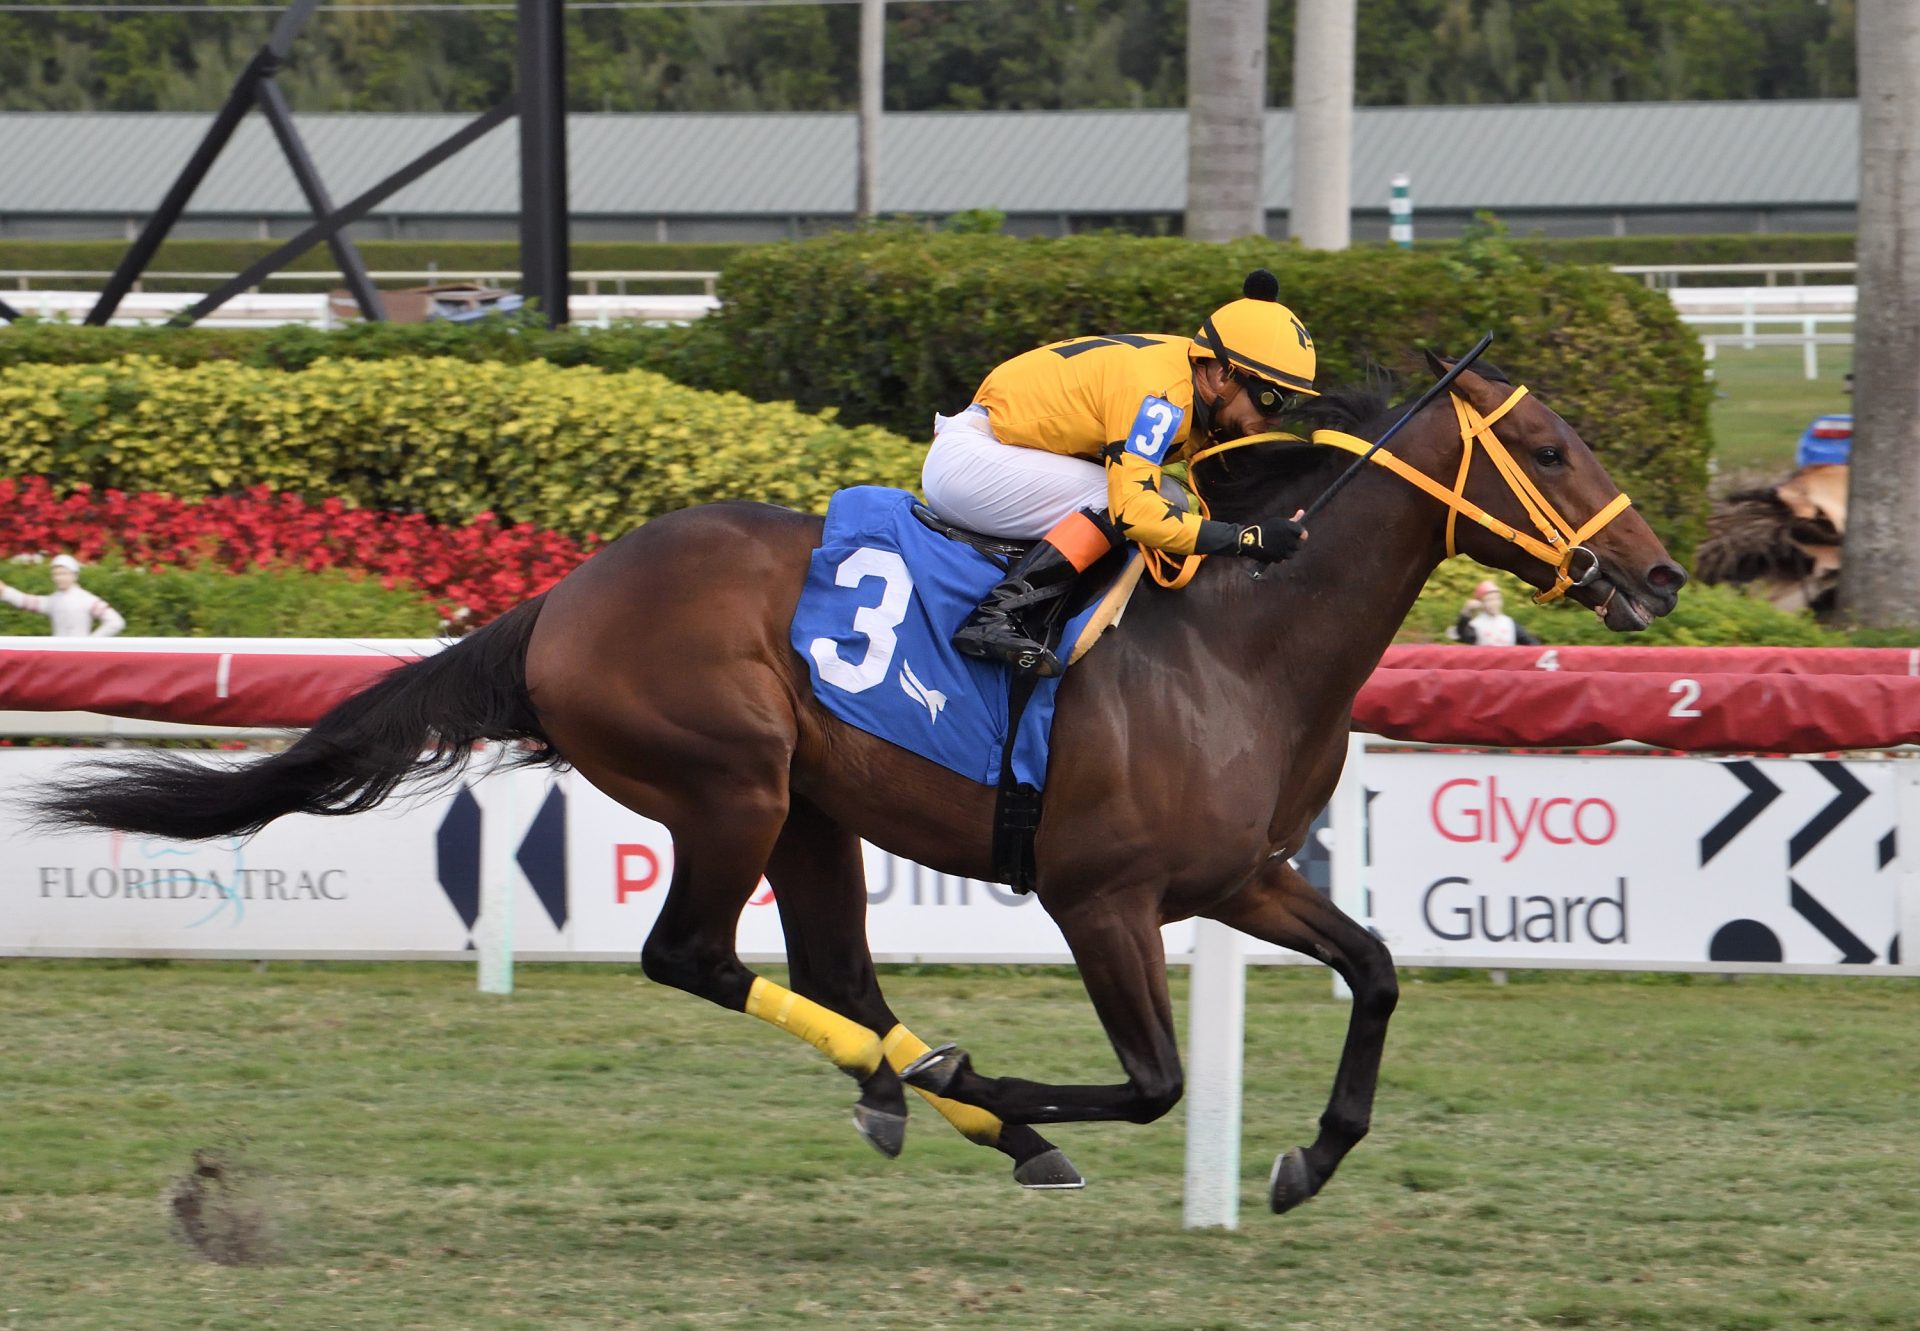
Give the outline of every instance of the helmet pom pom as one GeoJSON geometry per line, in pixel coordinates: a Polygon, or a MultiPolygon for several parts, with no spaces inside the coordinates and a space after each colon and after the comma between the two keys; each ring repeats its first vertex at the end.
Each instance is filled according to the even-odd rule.
{"type": "Polygon", "coordinates": [[[1268,270],[1262,268],[1255,270],[1248,275],[1243,285],[1243,297],[1250,299],[1277,303],[1279,295],[1279,283],[1275,275],[1268,270]]]}

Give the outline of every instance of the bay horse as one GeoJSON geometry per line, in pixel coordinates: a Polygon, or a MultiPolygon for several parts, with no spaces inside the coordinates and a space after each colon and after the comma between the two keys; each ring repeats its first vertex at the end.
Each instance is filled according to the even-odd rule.
{"type": "MultiPolygon", "coordinates": [[[[859,1082],[855,1126],[889,1156],[901,1149],[909,1084],[968,1136],[1009,1156],[1025,1186],[1079,1187],[1079,1173],[1034,1125],[1085,1120],[1154,1121],[1179,1101],[1183,1083],[1160,927],[1199,915],[1323,961],[1352,988],[1350,1026],[1315,1140],[1278,1156],[1268,1190],[1278,1212],[1314,1197],[1367,1131],[1397,979],[1388,948],[1318,892],[1288,862],[1337,784],[1355,697],[1439,560],[1457,550],[1594,609],[1613,630],[1635,631],[1673,607],[1686,577],[1572,427],[1484,365],[1399,428],[1386,468],[1368,466],[1315,523],[1301,553],[1277,567],[1212,557],[1183,591],[1143,590],[1114,634],[1063,680],[1036,852],[1034,892],[1067,940],[1125,1080],[1074,1086],[982,1074],[952,1045],[932,1050],[898,1021],[879,989],[865,935],[862,839],[947,874],[990,879],[993,790],[837,721],[818,702],[787,634],[822,519],[766,505],[724,501],[665,515],[612,543],[554,587],[440,654],[399,668],[337,706],[284,753],[222,768],[167,755],[91,770],[37,801],[51,822],[191,840],[252,831],[287,813],[350,814],[374,807],[403,780],[451,778],[479,740],[529,742],[528,761],[566,762],[613,799],[670,829],[675,850],[671,886],[641,959],[651,979],[767,1020],[812,1043],[859,1082]],[[792,991],[753,974],[735,954],[737,920],[764,873],[772,885],[786,939],[792,991]],[[1562,528],[1546,543],[1523,534],[1544,508],[1562,528]],[[1478,447],[1497,465],[1465,468],[1478,447]],[[1576,530],[1557,513],[1595,515],[1576,530]]],[[[1296,512],[1348,459],[1333,449],[1281,441],[1196,461],[1192,477],[1217,517],[1240,524],[1296,512]]],[[[1375,439],[1401,416],[1381,396],[1352,393],[1320,399],[1310,419],[1375,439]]]]}

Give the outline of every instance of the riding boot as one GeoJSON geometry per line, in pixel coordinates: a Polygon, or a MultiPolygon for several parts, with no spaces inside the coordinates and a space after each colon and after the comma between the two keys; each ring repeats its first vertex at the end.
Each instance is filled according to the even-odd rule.
{"type": "Polygon", "coordinates": [[[987,595],[952,637],[955,648],[964,655],[1003,662],[1016,670],[1048,677],[1060,675],[1065,666],[1030,627],[1029,614],[1068,593],[1075,578],[1117,543],[1117,533],[1104,514],[1085,509],[1064,519],[1028,552],[987,595]]]}

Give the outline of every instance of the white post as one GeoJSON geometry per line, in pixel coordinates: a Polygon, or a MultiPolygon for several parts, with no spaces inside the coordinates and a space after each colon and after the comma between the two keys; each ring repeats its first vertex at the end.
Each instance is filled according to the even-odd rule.
{"type": "Polygon", "coordinates": [[[1803,333],[1805,340],[1803,344],[1803,364],[1805,379],[1809,381],[1818,380],[1818,354],[1815,340],[1817,332],[1817,321],[1815,316],[1810,315],[1803,318],[1803,333]]]}
{"type": "MultiPolygon", "coordinates": [[[[1367,737],[1359,732],[1349,732],[1345,766],[1328,809],[1332,842],[1330,850],[1330,883],[1332,904],[1362,924],[1367,919],[1365,877],[1365,793],[1363,772],[1367,737]]],[[[1336,972],[1333,979],[1334,997],[1351,1000],[1351,989],[1336,972]]]]}
{"type": "MultiPolygon", "coordinates": [[[[478,990],[485,993],[511,994],[513,989],[513,907],[518,869],[514,857],[515,844],[522,830],[518,825],[516,793],[521,773],[496,770],[490,782],[482,782],[482,788],[490,785],[495,798],[483,804],[484,816],[481,829],[480,900],[474,935],[478,964],[478,990]]],[[[497,747],[488,760],[496,765],[505,761],[505,753],[497,747]]]]}
{"type": "Polygon", "coordinates": [[[1743,293],[1743,315],[1742,320],[1743,350],[1752,351],[1755,347],[1754,339],[1755,331],[1755,303],[1750,287],[1743,293]]]}
{"type": "Polygon", "coordinates": [[[1410,192],[1410,178],[1402,172],[1391,177],[1389,202],[1390,242],[1401,248],[1411,248],[1413,243],[1413,208],[1410,192]]]}
{"type": "Polygon", "coordinates": [[[1187,1136],[1183,1227],[1237,1229],[1241,1125],[1245,966],[1242,935],[1224,924],[1197,918],[1190,972],[1188,1063],[1186,1073],[1187,1136]]]}
{"type": "Polygon", "coordinates": [[[1897,932],[1902,970],[1920,975],[1920,759],[1897,760],[1895,784],[1897,799],[1897,855],[1899,866],[1897,908],[1897,932]]]}

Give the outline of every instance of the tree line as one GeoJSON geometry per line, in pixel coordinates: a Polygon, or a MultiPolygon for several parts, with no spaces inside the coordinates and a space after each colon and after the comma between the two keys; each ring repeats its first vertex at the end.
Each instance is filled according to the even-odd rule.
{"type": "MultiPolygon", "coordinates": [[[[1356,98],[1364,105],[1830,97],[1854,95],[1854,0],[1359,0],[1356,98]]],[[[969,0],[953,3],[889,3],[885,101],[894,110],[1174,107],[1185,105],[1187,0],[969,0]]],[[[831,111],[852,109],[857,96],[857,7],[839,5],[572,11],[567,21],[571,106],[582,111],[831,111]]],[[[202,0],[209,12],[102,14],[69,10],[58,0],[30,0],[38,9],[0,13],[0,110],[205,111],[216,105],[273,23],[271,15],[216,12],[244,0],[202,0]]],[[[280,83],[301,111],[466,111],[490,106],[513,86],[514,49],[512,13],[397,12],[322,10],[303,33],[280,83]]],[[[1291,98],[1294,0],[1270,0],[1268,103],[1284,107],[1291,98]]]]}

